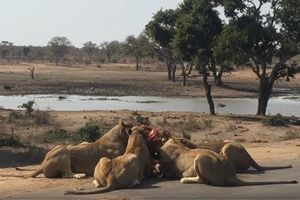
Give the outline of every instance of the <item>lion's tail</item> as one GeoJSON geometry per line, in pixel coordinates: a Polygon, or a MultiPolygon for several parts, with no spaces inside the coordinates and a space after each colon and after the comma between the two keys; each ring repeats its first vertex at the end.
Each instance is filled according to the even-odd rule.
{"type": "Polygon", "coordinates": [[[262,166],[257,163],[246,150],[247,155],[248,154],[250,161],[250,165],[254,168],[260,171],[271,170],[283,169],[292,168],[292,165],[278,166],[262,166]]]}
{"type": "Polygon", "coordinates": [[[251,186],[264,185],[268,185],[283,184],[297,184],[298,182],[294,180],[292,181],[270,181],[254,182],[246,182],[239,180],[237,184],[235,185],[240,186],[251,186]]]}
{"type": "Polygon", "coordinates": [[[24,168],[16,167],[15,170],[20,171],[35,171],[37,169],[30,169],[24,168]]]}
{"type": "Polygon", "coordinates": [[[113,189],[112,185],[108,185],[105,187],[103,187],[98,190],[90,191],[67,191],[63,194],[66,195],[81,195],[92,194],[96,194],[108,192],[113,190],[113,189]]]}

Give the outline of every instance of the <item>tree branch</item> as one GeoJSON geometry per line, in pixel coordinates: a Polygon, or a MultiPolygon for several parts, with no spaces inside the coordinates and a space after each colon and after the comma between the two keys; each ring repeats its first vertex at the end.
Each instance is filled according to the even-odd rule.
{"type": "Polygon", "coordinates": [[[256,59],[252,56],[250,58],[250,63],[251,61],[250,67],[251,67],[253,72],[257,75],[258,78],[260,78],[260,69],[256,59]]]}
{"type": "Polygon", "coordinates": [[[272,70],[270,77],[271,79],[269,80],[273,83],[279,78],[283,76],[279,74],[279,73],[283,66],[286,62],[287,61],[293,57],[297,55],[297,53],[293,53],[293,54],[283,56],[279,61],[279,62],[275,64],[274,68],[272,70]]]}

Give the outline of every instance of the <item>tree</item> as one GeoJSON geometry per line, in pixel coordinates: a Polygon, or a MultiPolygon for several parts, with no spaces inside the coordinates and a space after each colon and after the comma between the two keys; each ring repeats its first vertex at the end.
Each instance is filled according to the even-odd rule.
{"type": "Polygon", "coordinates": [[[259,79],[257,115],[265,115],[268,102],[271,95],[274,82],[286,76],[293,76],[293,73],[288,73],[286,62],[299,53],[300,47],[300,1],[296,0],[237,0],[224,0],[215,2],[224,7],[226,15],[230,20],[224,29],[219,39],[217,49],[226,51],[227,59],[236,62],[249,66],[259,79]],[[270,11],[266,14],[262,12],[262,7],[270,5],[270,11]]]}
{"type": "Polygon", "coordinates": [[[0,44],[1,57],[3,58],[7,58],[11,52],[12,46],[13,48],[13,43],[8,41],[2,41],[0,44]]]}
{"type": "Polygon", "coordinates": [[[145,31],[146,35],[156,44],[153,47],[157,54],[159,59],[163,60],[166,64],[168,71],[168,79],[175,82],[175,77],[177,62],[177,60],[174,54],[174,49],[172,45],[172,42],[176,32],[176,28],[175,27],[176,23],[177,15],[176,11],[172,9],[166,10],[160,10],[154,15],[152,20],[146,25],[145,31]]]}
{"type": "Polygon", "coordinates": [[[214,44],[215,40],[220,33],[222,29],[222,24],[217,12],[213,9],[214,7],[210,0],[185,0],[180,6],[178,12],[178,19],[176,23],[176,33],[173,42],[175,48],[176,54],[183,62],[196,62],[197,67],[201,69],[203,78],[203,83],[205,90],[206,97],[209,105],[210,114],[215,115],[214,103],[212,98],[211,91],[211,86],[208,82],[208,72],[215,64],[215,59],[212,51],[214,44]]]}
{"type": "Polygon", "coordinates": [[[141,60],[142,59],[149,55],[151,50],[150,44],[148,39],[144,34],[140,34],[137,38],[135,36],[131,35],[127,37],[124,44],[124,48],[126,55],[129,55],[134,57],[136,61],[136,70],[139,70],[139,64],[141,60]]]}
{"type": "Polygon", "coordinates": [[[22,52],[25,58],[28,58],[31,52],[31,48],[29,47],[24,46],[22,50],[22,52]]]}
{"type": "Polygon", "coordinates": [[[65,37],[61,37],[57,36],[55,37],[54,37],[48,42],[48,46],[49,46],[55,58],[55,62],[57,66],[60,60],[64,61],[63,60],[68,50],[69,49],[67,48],[71,46],[71,42],[65,37]]]}
{"type": "Polygon", "coordinates": [[[98,49],[97,46],[97,44],[93,43],[90,41],[83,44],[83,46],[82,50],[83,50],[87,57],[87,61],[86,64],[90,64],[93,56],[94,56],[98,49]]]}
{"type": "Polygon", "coordinates": [[[108,42],[106,41],[100,44],[100,48],[104,51],[106,56],[107,56],[107,60],[109,64],[110,63],[112,62],[112,58],[117,55],[120,51],[121,45],[118,41],[114,41],[108,42]]]}

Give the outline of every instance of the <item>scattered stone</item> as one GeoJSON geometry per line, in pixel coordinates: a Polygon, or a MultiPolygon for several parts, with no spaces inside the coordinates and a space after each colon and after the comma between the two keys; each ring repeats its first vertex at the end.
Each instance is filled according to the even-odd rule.
{"type": "Polygon", "coordinates": [[[221,103],[218,103],[217,106],[218,107],[222,108],[225,107],[226,107],[226,105],[221,103]]]}

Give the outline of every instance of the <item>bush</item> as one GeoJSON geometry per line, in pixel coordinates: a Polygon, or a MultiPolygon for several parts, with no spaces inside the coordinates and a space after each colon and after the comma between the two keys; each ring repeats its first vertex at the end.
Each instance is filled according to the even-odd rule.
{"type": "Polygon", "coordinates": [[[27,103],[23,103],[23,104],[17,107],[24,109],[25,109],[26,114],[27,116],[31,116],[33,111],[34,111],[33,106],[35,102],[33,101],[28,101],[27,103]]]}
{"type": "Polygon", "coordinates": [[[203,123],[206,128],[210,128],[209,129],[213,127],[213,120],[209,119],[210,120],[204,120],[203,123]]]}
{"type": "Polygon", "coordinates": [[[0,146],[15,147],[22,147],[25,146],[21,143],[20,138],[14,135],[5,134],[1,134],[0,137],[0,146]]]}
{"type": "Polygon", "coordinates": [[[74,142],[82,142],[84,141],[89,142],[93,142],[97,140],[99,138],[104,134],[103,128],[98,125],[97,123],[93,122],[87,122],[85,126],[80,128],[74,133],[72,138],[74,142]]]}
{"type": "Polygon", "coordinates": [[[4,82],[3,88],[6,90],[12,90],[13,88],[13,86],[9,84],[5,83],[4,82]]]}
{"type": "Polygon", "coordinates": [[[51,143],[61,141],[67,140],[70,136],[67,132],[66,130],[60,128],[56,128],[53,130],[51,130],[46,133],[43,137],[43,142],[47,143],[51,143]]]}
{"type": "Polygon", "coordinates": [[[141,114],[136,111],[134,111],[133,113],[132,111],[130,118],[131,116],[132,120],[140,125],[147,125],[149,126],[151,124],[149,120],[149,117],[145,117],[141,115],[141,114]]]}
{"type": "Polygon", "coordinates": [[[191,140],[191,134],[184,131],[182,131],[182,137],[188,140],[191,140]]]}
{"type": "Polygon", "coordinates": [[[49,112],[47,111],[41,111],[37,110],[34,114],[33,119],[34,119],[34,123],[38,125],[48,125],[50,121],[50,119],[51,117],[49,112]]]}
{"type": "Polygon", "coordinates": [[[202,125],[201,124],[198,120],[193,119],[189,119],[185,121],[180,121],[179,124],[179,130],[180,128],[181,132],[188,131],[195,131],[199,129],[202,129],[202,125]]]}
{"type": "Polygon", "coordinates": [[[22,113],[18,111],[11,111],[9,114],[8,118],[8,122],[13,122],[17,119],[23,119],[24,117],[22,113]]]}
{"type": "Polygon", "coordinates": [[[286,121],[284,119],[281,114],[277,114],[277,115],[264,118],[262,121],[263,124],[269,126],[284,126],[286,125],[286,121]]]}
{"type": "Polygon", "coordinates": [[[284,141],[285,140],[289,140],[300,139],[300,132],[296,130],[289,130],[291,131],[287,131],[285,135],[285,136],[282,137],[284,141]]]}

